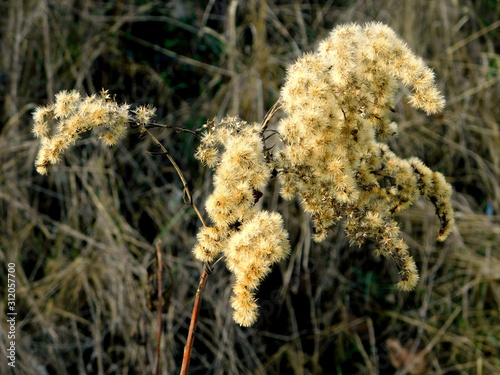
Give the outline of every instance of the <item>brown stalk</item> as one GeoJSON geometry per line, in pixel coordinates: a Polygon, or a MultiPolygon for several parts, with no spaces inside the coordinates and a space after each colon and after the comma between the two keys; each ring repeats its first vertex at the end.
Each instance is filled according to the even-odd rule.
{"type": "MultiPolygon", "coordinates": [[[[194,340],[195,332],[201,306],[202,297],[207,278],[210,274],[210,264],[206,263],[200,278],[199,285],[197,290],[186,344],[184,350],[183,359],[180,375],[187,374],[189,367],[194,340]]],[[[144,126],[142,126],[142,133],[149,135],[152,140],[161,148],[161,154],[167,156],[181,180],[184,188],[184,201],[194,209],[203,225],[206,226],[205,222],[198,209],[194,203],[186,181],[180,169],[175,161],[166,149],[156,137],[144,126]]],[[[159,244],[157,244],[158,268],[159,275],[158,280],[159,284],[158,291],[158,319],[159,325],[158,338],[155,356],[155,375],[158,375],[159,365],[159,350],[161,334],[162,291],[161,282],[161,256],[159,250],[159,244]]]]}
{"type": "Polygon", "coordinates": [[[162,301],[163,297],[162,284],[162,263],[160,246],[160,242],[158,242],[156,248],[157,252],[158,276],[158,324],[157,343],[155,353],[155,364],[154,368],[155,368],[154,374],[157,375],[159,374],[159,351],[161,339],[162,325],[162,301]]]}
{"type": "MultiPolygon", "coordinates": [[[[205,263],[203,271],[201,275],[195,299],[188,334],[184,351],[180,375],[187,375],[190,363],[195,334],[195,330],[199,316],[203,294],[207,279],[211,272],[209,263],[205,263]]],[[[152,140],[160,147],[163,155],[167,156],[180,178],[184,187],[184,194],[186,203],[194,209],[204,226],[206,225],[199,211],[193,201],[185,179],[179,167],[166,149],[161,143],[148,129],[148,127],[167,127],[176,130],[176,128],[153,123],[142,126],[142,133],[149,135],[152,140]]],[[[159,275],[158,280],[159,284],[158,291],[159,310],[158,320],[159,324],[158,339],[155,356],[155,375],[158,375],[159,355],[159,349],[161,334],[161,301],[162,297],[161,278],[161,256],[158,243],[157,246],[157,254],[159,267],[158,269],[159,275]]],[[[262,136],[267,128],[272,118],[281,107],[279,98],[268,112],[262,122],[261,131],[262,136]]],[[[200,136],[193,132],[198,137],[200,136]]]]}
{"type": "Polygon", "coordinates": [[[204,269],[200,278],[199,285],[196,294],[188,335],[186,343],[184,350],[183,359],[180,375],[187,375],[190,363],[191,355],[194,341],[195,331],[196,326],[198,319],[201,306],[202,296],[204,291],[207,278],[210,274],[210,265],[206,262],[204,269]]]}

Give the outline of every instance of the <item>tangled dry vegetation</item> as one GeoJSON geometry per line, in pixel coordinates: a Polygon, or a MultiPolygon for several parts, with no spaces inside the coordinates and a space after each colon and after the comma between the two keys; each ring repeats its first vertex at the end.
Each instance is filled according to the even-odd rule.
{"type": "MultiPolygon", "coordinates": [[[[393,288],[399,274],[395,264],[372,256],[374,241],[352,248],[341,224],[321,243],[312,242],[310,216],[301,212],[298,202],[281,201],[275,178],[259,200],[259,209],[281,212],[292,245],[288,261],[273,267],[256,295],[260,306],[256,325],[244,329],[233,323],[230,305],[232,275],[217,263],[206,287],[190,373],[282,373],[286,374],[359,373],[495,374],[500,371],[499,289],[500,275],[500,161],[498,157],[500,109],[499,6],[494,2],[362,1],[337,4],[310,3],[229,2],[226,7],[188,2],[64,2],[27,1],[2,1],[1,6],[8,22],[2,23],[0,81],[1,127],[0,208],[3,220],[0,230],[0,260],[18,264],[19,341],[17,347],[18,371],[27,374],[76,373],[141,373],[152,366],[157,323],[146,302],[150,291],[155,242],[161,239],[170,296],[164,315],[161,367],[164,374],[178,372],[201,266],[191,255],[199,224],[195,213],[183,203],[183,188],[167,160],[146,154],[156,146],[132,132],[110,149],[85,136],[63,156],[63,162],[51,167],[56,172],[40,177],[33,168],[40,143],[32,139],[30,112],[58,91],[71,88],[90,93],[106,87],[123,102],[154,105],[162,122],[195,129],[214,114],[238,114],[249,122],[260,121],[278,97],[286,66],[306,51],[312,51],[336,24],[377,20],[390,25],[436,73],[438,88],[448,100],[443,113],[429,116],[411,109],[404,98],[410,91],[402,86],[394,94],[394,111],[388,115],[400,126],[398,139],[387,143],[396,155],[406,158],[414,155],[447,177],[452,185],[456,224],[446,243],[435,243],[440,224],[431,205],[422,200],[395,216],[421,274],[415,292],[403,293],[393,288]],[[157,35],[168,35],[167,42],[159,41],[157,35]]],[[[163,129],[154,132],[184,170],[195,200],[200,203],[211,194],[212,171],[200,167],[186,149],[196,149],[197,138],[163,129]]],[[[6,362],[1,361],[0,372],[7,373],[6,362]]],[[[0,272],[1,285],[6,276],[4,268],[0,272]]]]}

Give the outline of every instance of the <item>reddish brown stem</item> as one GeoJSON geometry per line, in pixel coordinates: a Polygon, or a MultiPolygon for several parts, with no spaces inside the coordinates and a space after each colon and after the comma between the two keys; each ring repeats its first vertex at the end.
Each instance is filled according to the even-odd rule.
{"type": "Polygon", "coordinates": [[[206,281],[209,275],[210,265],[206,263],[204,269],[200,278],[199,285],[196,294],[188,335],[186,343],[184,350],[183,359],[180,375],[187,375],[189,367],[194,340],[196,326],[200,311],[203,292],[205,288],[206,281]]]}
{"type": "MultiPolygon", "coordinates": [[[[202,274],[196,294],[187,341],[185,346],[181,371],[181,375],[187,374],[189,367],[194,340],[195,330],[201,305],[202,296],[205,286],[207,278],[210,273],[210,264],[206,263],[202,274]]],[[[161,153],[167,157],[175,169],[183,184],[184,188],[184,199],[195,211],[203,225],[206,226],[205,222],[198,209],[194,203],[185,179],[179,167],[166,149],[156,137],[147,129],[148,125],[141,124],[142,134],[147,134],[159,146],[162,151],[161,153]]],[[[162,308],[161,304],[162,298],[161,275],[161,257],[159,254],[159,246],[157,247],[159,270],[159,286],[158,290],[159,294],[158,301],[159,299],[159,310],[158,321],[159,326],[158,339],[155,357],[155,375],[158,375],[159,355],[159,349],[161,334],[161,312],[162,308]]]]}
{"type": "Polygon", "coordinates": [[[160,245],[158,241],[156,248],[157,252],[158,276],[158,325],[157,342],[155,354],[155,369],[154,374],[157,375],[159,374],[159,352],[161,339],[162,327],[162,307],[163,309],[162,302],[163,297],[162,286],[162,263],[160,245]]]}

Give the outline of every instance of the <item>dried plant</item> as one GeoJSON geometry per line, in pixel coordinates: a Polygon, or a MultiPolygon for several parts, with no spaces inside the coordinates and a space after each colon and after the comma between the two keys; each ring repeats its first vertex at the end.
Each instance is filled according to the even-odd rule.
{"type": "Polygon", "coordinates": [[[287,116],[281,121],[278,127],[284,146],[275,159],[276,168],[280,171],[281,194],[286,200],[300,195],[302,207],[313,216],[317,242],[324,240],[329,231],[345,216],[345,230],[352,243],[361,245],[369,238],[377,243],[377,253],[394,259],[400,270],[400,289],[411,290],[417,284],[418,276],[415,264],[399,234],[399,226],[390,216],[408,207],[422,194],[434,204],[441,223],[438,240],[445,241],[453,225],[453,212],[450,201],[451,187],[440,173],[432,171],[416,158],[405,160],[396,156],[384,142],[397,134],[397,126],[389,117],[392,108],[398,80],[413,90],[410,100],[411,105],[431,114],[441,111],[444,106],[444,99],[434,85],[434,75],[421,58],[415,56],[388,26],[377,23],[370,23],[363,27],[353,24],[338,27],[321,43],[317,52],[304,55],[289,69],[286,83],[282,91],[282,103],[287,116]]]}
{"type": "MultiPolygon", "coordinates": [[[[401,159],[390,150],[386,142],[397,134],[397,125],[389,119],[399,81],[413,90],[408,103],[432,115],[442,110],[445,102],[435,85],[433,72],[386,25],[371,23],[364,26],[350,24],[336,27],[315,53],[307,53],[289,68],[286,83],[282,89],[280,103],[285,113],[276,130],[282,145],[275,151],[266,148],[264,135],[269,121],[269,116],[260,124],[250,124],[236,117],[229,117],[208,123],[195,156],[200,162],[214,170],[213,191],[204,204],[212,225],[208,227],[197,210],[203,225],[197,235],[197,242],[193,250],[195,257],[208,266],[222,256],[235,278],[231,303],[235,322],[243,326],[251,326],[258,319],[258,307],[255,294],[262,280],[270,271],[273,264],[287,257],[290,247],[283,219],[279,213],[260,210],[257,203],[274,172],[278,173],[282,198],[293,199],[298,195],[303,209],[314,217],[315,240],[323,241],[340,220],[344,219],[346,232],[352,244],[362,245],[367,239],[376,242],[377,253],[393,259],[399,268],[400,281],[398,285],[403,290],[413,290],[418,280],[417,269],[406,244],[400,237],[400,229],[393,216],[411,205],[421,194],[433,203],[441,223],[438,240],[445,241],[454,223],[450,198],[452,190],[441,173],[430,171],[418,158],[401,159]]],[[[53,105],[38,108],[34,114],[34,134],[43,139],[35,167],[41,174],[46,173],[48,166],[59,162],[62,154],[83,132],[100,128],[99,136],[109,145],[115,144],[123,135],[128,125],[135,124],[152,137],[173,163],[168,151],[146,130],[155,108],[140,107],[132,112],[127,104],[120,105],[104,91],[99,95],[82,98],[78,92],[59,92],[53,105]]],[[[207,276],[204,270],[197,295],[195,319],[199,310],[199,299],[207,276]]],[[[185,181],[178,167],[174,165],[187,191],[185,181]]],[[[195,331],[192,324],[189,335],[195,331]]],[[[194,206],[189,192],[190,204],[194,206]]]]}
{"type": "Polygon", "coordinates": [[[57,164],[61,159],[61,155],[73,144],[78,140],[81,134],[97,128],[101,130],[99,137],[108,145],[115,145],[125,134],[130,120],[129,105],[125,104],[119,105],[111,98],[107,91],[102,90],[101,94],[83,98],[78,91],[62,91],[55,95],[55,103],[51,105],[37,108],[33,115],[34,121],[33,132],[36,137],[41,138],[41,145],[36,162],[37,171],[41,174],[45,174],[49,165],[57,164]]]}
{"type": "Polygon", "coordinates": [[[254,294],[261,281],[271,270],[271,265],[287,257],[290,248],[281,215],[275,212],[257,211],[255,204],[262,194],[259,190],[267,186],[272,173],[264,158],[264,146],[260,133],[260,124],[251,125],[236,118],[226,118],[217,125],[213,124],[205,134],[196,155],[201,162],[215,168],[213,194],[206,200],[206,211],[216,226],[202,228],[198,234],[198,242],[194,249],[195,258],[210,263],[223,249],[228,268],[235,274],[236,282],[233,289],[234,295],[231,304],[234,310],[234,321],[243,326],[250,326],[258,319],[257,306],[254,294]],[[223,152],[219,152],[218,146],[224,146],[223,152]]]}

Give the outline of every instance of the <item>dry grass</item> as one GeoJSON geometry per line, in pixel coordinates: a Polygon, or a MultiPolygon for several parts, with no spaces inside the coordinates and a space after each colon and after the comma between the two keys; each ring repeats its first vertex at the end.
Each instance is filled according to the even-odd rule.
{"type": "MultiPolygon", "coordinates": [[[[309,218],[298,211],[297,205],[280,202],[275,186],[265,193],[263,205],[283,212],[294,245],[291,257],[274,270],[259,292],[262,316],[254,328],[242,329],[233,323],[229,303],[231,277],[218,263],[205,293],[191,367],[191,374],[405,374],[407,369],[393,369],[385,341],[394,337],[415,353],[424,350],[427,374],[495,374],[500,372],[500,218],[500,105],[500,7],[496,1],[384,1],[298,2],[234,1],[227,2],[184,2],[5,0],[0,2],[5,21],[0,27],[0,129],[0,263],[17,263],[17,371],[24,374],[102,374],[151,373],[157,325],[155,315],[146,308],[147,268],[154,256],[154,241],[161,240],[174,285],[162,340],[161,374],[178,373],[201,265],[190,254],[198,224],[195,213],[183,206],[181,185],[167,160],[145,154],[154,147],[133,133],[119,146],[108,150],[90,138],[83,141],[44,177],[36,175],[33,165],[38,143],[30,134],[30,112],[62,88],[94,92],[105,86],[122,101],[156,104],[161,121],[196,129],[204,119],[231,112],[251,121],[260,120],[277,98],[285,67],[303,51],[309,51],[336,23],[378,20],[388,24],[433,67],[448,103],[443,115],[431,118],[411,110],[402,98],[394,116],[400,127],[400,137],[391,147],[402,156],[416,155],[448,177],[455,189],[456,229],[444,246],[435,243],[438,224],[429,205],[421,201],[399,219],[421,272],[421,282],[414,293],[398,293],[392,286],[397,277],[392,264],[373,257],[371,247],[349,248],[341,230],[322,245],[312,243],[309,218]]],[[[183,167],[199,206],[211,190],[209,177],[191,158],[195,140],[172,132],[156,133],[183,167]]],[[[5,359],[0,360],[0,373],[9,373],[5,359]]],[[[6,286],[6,270],[0,269],[0,284],[6,286]]],[[[5,354],[7,341],[1,334],[0,351],[5,354]]],[[[6,298],[0,303],[1,311],[6,311],[6,298]]]]}

